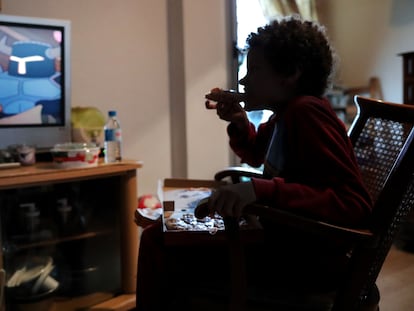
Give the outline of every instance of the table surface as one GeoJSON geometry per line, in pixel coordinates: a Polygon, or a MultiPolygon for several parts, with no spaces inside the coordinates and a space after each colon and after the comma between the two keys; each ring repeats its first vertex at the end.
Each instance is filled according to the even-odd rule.
{"type": "Polygon", "coordinates": [[[123,161],[114,163],[107,164],[100,161],[97,166],[91,167],[67,168],[58,168],[51,162],[42,162],[34,164],[34,165],[0,169],[0,189],[13,188],[19,186],[40,184],[46,182],[55,182],[73,180],[92,177],[118,174],[142,167],[142,161],[124,160],[123,161]]]}

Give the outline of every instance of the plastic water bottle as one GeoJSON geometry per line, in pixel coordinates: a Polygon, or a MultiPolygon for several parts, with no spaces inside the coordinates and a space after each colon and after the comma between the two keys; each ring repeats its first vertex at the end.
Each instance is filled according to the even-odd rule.
{"type": "Polygon", "coordinates": [[[107,122],[104,127],[104,133],[105,139],[104,143],[105,155],[105,163],[110,163],[122,160],[122,149],[121,151],[122,143],[122,133],[120,123],[117,117],[117,112],[113,110],[108,112],[108,118],[107,122]]]}

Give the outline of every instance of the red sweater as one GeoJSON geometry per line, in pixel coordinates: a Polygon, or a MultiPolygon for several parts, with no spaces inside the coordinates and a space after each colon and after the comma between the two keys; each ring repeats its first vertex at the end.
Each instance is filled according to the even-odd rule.
{"type": "Polygon", "coordinates": [[[230,145],[236,154],[240,157],[242,162],[257,167],[264,163],[266,153],[275,125],[283,119],[284,135],[285,142],[283,150],[284,166],[280,175],[271,179],[252,179],[258,201],[282,209],[287,209],[325,221],[356,227],[366,226],[368,217],[372,209],[371,199],[363,184],[359,169],[352,146],[343,123],[338,119],[330,104],[327,100],[309,96],[302,96],[294,99],[266,123],[260,125],[257,132],[252,124],[247,137],[240,135],[231,123],[228,128],[230,139],[230,145]]]}

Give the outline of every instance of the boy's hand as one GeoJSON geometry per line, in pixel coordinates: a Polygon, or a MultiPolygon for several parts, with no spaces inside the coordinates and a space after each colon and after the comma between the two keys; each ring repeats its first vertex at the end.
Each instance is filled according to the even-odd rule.
{"type": "Polygon", "coordinates": [[[231,91],[222,90],[218,88],[213,88],[210,93],[204,96],[209,100],[205,102],[208,109],[216,109],[218,115],[220,119],[230,122],[234,123],[241,131],[245,131],[249,126],[249,121],[247,115],[245,111],[240,104],[245,98],[245,94],[231,91]]]}
{"type": "Polygon", "coordinates": [[[210,197],[208,201],[208,206],[211,216],[215,212],[224,217],[232,217],[239,218],[242,216],[243,212],[245,206],[252,203],[256,201],[256,197],[252,182],[243,182],[240,183],[223,186],[214,191],[210,197]]]}
{"type": "Polygon", "coordinates": [[[243,102],[245,99],[245,94],[230,90],[223,90],[219,88],[214,88],[209,92],[211,93],[206,94],[205,97],[207,99],[206,104],[206,108],[209,109],[216,109],[218,103],[227,104],[233,104],[243,102]]]}

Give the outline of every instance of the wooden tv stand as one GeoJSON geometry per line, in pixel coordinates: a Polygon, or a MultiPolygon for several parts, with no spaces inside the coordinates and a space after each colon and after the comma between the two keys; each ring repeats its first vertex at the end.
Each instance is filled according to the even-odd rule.
{"type": "MultiPolygon", "coordinates": [[[[32,166],[23,166],[16,168],[0,169],[0,202],[9,202],[14,193],[25,188],[35,189],[50,185],[52,187],[58,184],[69,185],[80,182],[95,187],[95,183],[102,183],[114,192],[104,191],[98,195],[107,196],[110,203],[113,196],[117,198],[113,208],[119,220],[120,241],[119,245],[120,249],[121,294],[116,296],[105,293],[95,293],[79,297],[72,297],[66,300],[55,300],[52,310],[72,310],[76,309],[105,310],[129,310],[135,308],[135,298],[138,250],[138,229],[134,222],[134,214],[137,203],[137,170],[143,165],[138,161],[123,161],[115,164],[106,164],[100,163],[97,167],[66,169],[59,169],[54,167],[52,163],[38,163],[32,166]]],[[[3,247],[0,247],[0,269],[8,269],[7,265],[4,260],[3,247]]],[[[42,241],[43,244],[64,243],[59,237],[55,237],[49,241],[42,241]]],[[[3,235],[1,245],[9,238],[3,235]]],[[[3,298],[1,310],[5,309],[5,303],[3,298]]]]}

